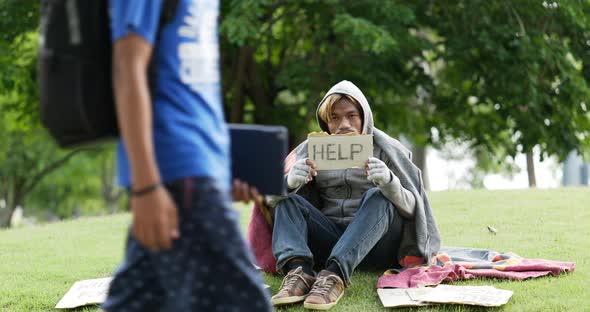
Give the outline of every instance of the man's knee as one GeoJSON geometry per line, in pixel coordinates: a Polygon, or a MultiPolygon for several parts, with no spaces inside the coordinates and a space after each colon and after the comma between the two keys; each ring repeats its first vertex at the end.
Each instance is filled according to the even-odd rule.
{"type": "Polygon", "coordinates": [[[297,194],[291,194],[286,197],[278,202],[277,206],[296,206],[301,207],[299,206],[304,206],[305,199],[301,196],[297,194]]]}
{"type": "Polygon", "coordinates": [[[277,212],[274,214],[281,212],[285,212],[295,210],[303,211],[304,215],[308,213],[308,209],[306,203],[307,201],[301,196],[297,194],[292,194],[278,202],[275,211],[277,212]]]}
{"type": "Polygon", "coordinates": [[[366,191],[365,193],[362,201],[365,203],[370,202],[373,204],[371,205],[380,204],[386,205],[392,203],[383,195],[381,191],[377,186],[366,191]]]}
{"type": "Polygon", "coordinates": [[[370,206],[370,209],[376,210],[378,209],[382,210],[386,212],[394,212],[395,210],[393,203],[386,198],[382,193],[378,187],[369,189],[365,193],[361,205],[362,207],[366,206],[370,206]]]}

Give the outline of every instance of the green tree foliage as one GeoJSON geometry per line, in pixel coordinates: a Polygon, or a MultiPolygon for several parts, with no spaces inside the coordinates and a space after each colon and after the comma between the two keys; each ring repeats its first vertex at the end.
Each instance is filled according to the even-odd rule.
{"type": "Polygon", "coordinates": [[[588,108],[589,89],[590,3],[586,0],[560,1],[486,1],[482,0],[442,1],[285,1],[248,0],[244,1],[225,1],[221,26],[225,98],[230,121],[287,124],[293,133],[292,146],[302,140],[306,132],[314,129],[315,108],[321,96],[331,85],[342,79],[352,80],[365,92],[375,111],[377,125],[395,136],[404,135],[419,145],[442,143],[457,139],[470,142],[474,148],[489,154],[483,158],[482,168],[498,168],[502,166],[490,166],[490,160],[498,161],[521,152],[531,154],[532,148],[538,144],[543,158],[554,154],[562,160],[571,149],[578,149],[590,157],[590,118],[588,108]],[[439,135],[434,138],[430,130],[434,127],[439,135]]]}
{"type": "Polygon", "coordinates": [[[283,124],[288,126],[292,134],[292,145],[298,144],[309,130],[315,128],[315,109],[322,95],[334,84],[344,79],[351,80],[360,87],[370,100],[374,110],[378,126],[396,134],[423,136],[429,132],[423,117],[427,108],[414,100],[417,86],[428,89],[432,83],[420,63],[423,58],[421,51],[431,48],[432,44],[416,32],[419,26],[414,13],[416,9],[412,1],[275,1],[250,0],[246,1],[224,1],[221,28],[225,101],[230,121],[236,122],[247,121],[265,124],[283,124]]]}
{"type": "Polygon", "coordinates": [[[35,0],[0,0],[0,29],[2,32],[0,38],[2,42],[12,42],[17,37],[24,33],[37,29],[39,21],[39,1],[35,0]]]}
{"type": "Polygon", "coordinates": [[[39,20],[39,1],[31,0],[0,0],[0,95],[4,109],[16,111],[18,119],[24,127],[30,127],[37,119],[37,108],[38,90],[36,80],[37,31],[39,20]]]}
{"type": "Polygon", "coordinates": [[[501,155],[515,156],[517,152],[530,153],[535,145],[540,145],[541,158],[554,155],[563,160],[572,149],[584,150],[589,157],[590,137],[590,113],[587,102],[590,97],[590,17],[590,2],[583,0],[561,1],[464,1],[430,1],[421,8],[420,20],[424,21],[424,26],[436,34],[434,58],[442,62],[436,77],[438,83],[433,100],[441,134],[472,141],[474,146],[483,146],[488,151],[496,151],[501,155]]]}
{"type": "Polygon", "coordinates": [[[109,191],[103,191],[104,198],[112,198],[113,211],[121,197],[112,187],[113,179],[107,181],[100,178],[107,173],[102,173],[99,159],[103,152],[86,153],[82,150],[68,151],[59,150],[41,126],[38,113],[38,89],[36,76],[39,9],[39,1],[0,0],[0,199],[4,199],[5,204],[0,209],[0,228],[10,226],[9,222],[15,207],[25,205],[37,210],[43,209],[59,217],[69,217],[74,209],[84,212],[94,212],[101,207],[98,203],[101,199],[101,189],[109,191]],[[79,154],[86,154],[68,165],[70,159],[79,154]]]}
{"type": "Polygon", "coordinates": [[[28,128],[21,126],[15,112],[4,109],[1,97],[0,100],[0,154],[0,198],[6,199],[6,207],[0,207],[0,228],[10,226],[10,219],[15,208],[23,205],[27,197],[45,176],[65,163],[78,152],[67,152],[59,151],[43,130],[39,128],[28,128]]]}
{"type": "Polygon", "coordinates": [[[57,170],[50,172],[27,197],[25,203],[29,214],[35,214],[42,218],[50,217],[67,218],[72,216],[101,214],[105,212],[105,203],[109,213],[117,212],[124,204],[123,191],[115,186],[113,149],[110,145],[90,151],[86,151],[74,157],[57,170]]]}
{"type": "Polygon", "coordinates": [[[4,199],[6,203],[5,207],[0,207],[0,228],[10,226],[9,221],[14,210],[18,206],[26,207],[28,213],[32,212],[41,216],[52,215],[62,219],[76,213],[93,214],[104,211],[106,202],[110,212],[116,212],[121,203],[122,192],[114,187],[112,147],[103,147],[65,151],[58,149],[53,141],[41,127],[22,122],[19,112],[5,106],[0,96],[0,199],[4,199]]]}
{"type": "MultiPolygon", "coordinates": [[[[495,1],[473,0],[444,1],[318,0],[222,0],[222,15],[220,30],[224,103],[229,121],[287,125],[291,133],[291,145],[299,144],[309,130],[317,130],[315,111],[318,102],[329,87],[343,79],[351,80],[366,94],[373,108],[377,126],[394,136],[405,136],[418,145],[439,144],[449,140],[469,141],[484,170],[504,170],[497,160],[522,152],[529,153],[536,144],[540,147],[542,157],[553,155],[563,158],[573,148],[590,157],[590,86],[590,4],[589,0],[553,1],[495,1]]],[[[17,203],[41,208],[43,202],[58,215],[65,216],[75,208],[75,202],[84,197],[92,201],[91,190],[101,190],[108,203],[120,203],[121,194],[112,184],[112,152],[80,155],[68,166],[51,173],[73,156],[54,147],[39,124],[36,63],[39,2],[35,0],[0,0],[0,197],[8,199],[11,209],[0,209],[0,227],[17,203]]],[[[88,202],[89,211],[96,205],[88,202]]]]}

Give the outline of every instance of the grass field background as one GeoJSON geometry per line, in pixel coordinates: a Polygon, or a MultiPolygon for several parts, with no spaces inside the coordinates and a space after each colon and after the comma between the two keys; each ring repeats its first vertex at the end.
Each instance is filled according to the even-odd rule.
{"type": "MultiPolygon", "coordinates": [[[[519,282],[494,279],[481,279],[459,282],[458,285],[490,285],[515,292],[508,304],[501,308],[484,310],[503,311],[590,311],[590,276],[588,269],[590,262],[590,188],[566,188],[553,190],[469,191],[432,192],[429,196],[445,246],[484,248],[500,251],[511,251],[528,258],[541,258],[576,262],[576,269],[573,273],[555,277],[547,277],[519,282]],[[497,236],[490,234],[487,229],[488,224],[498,230],[497,236]]],[[[124,241],[130,217],[127,213],[113,216],[85,218],[69,221],[0,231],[0,311],[50,311],[75,281],[109,276],[122,259],[124,241]]],[[[378,298],[375,287],[378,273],[355,272],[352,279],[352,286],[346,289],[344,297],[332,311],[385,311],[378,298]]],[[[394,309],[398,311],[481,311],[485,308],[447,305],[415,309],[394,309]]],[[[250,207],[238,204],[236,208],[241,214],[242,228],[246,228],[250,213],[250,207]]],[[[281,277],[264,275],[273,293],[277,290],[281,281],[281,277]]],[[[301,306],[291,306],[278,311],[305,311],[301,306]]],[[[76,311],[97,311],[96,306],[76,311]]]]}

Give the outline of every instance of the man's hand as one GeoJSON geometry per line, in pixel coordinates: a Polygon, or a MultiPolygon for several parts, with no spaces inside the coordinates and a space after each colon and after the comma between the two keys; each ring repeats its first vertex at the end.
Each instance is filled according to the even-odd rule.
{"type": "Polygon", "coordinates": [[[311,177],[317,175],[316,166],[312,160],[305,158],[306,159],[301,159],[296,162],[288,173],[287,182],[289,189],[292,190],[297,188],[303,184],[310,182],[313,178],[311,177]]]}
{"type": "MultiPolygon", "coordinates": [[[[133,175],[131,180],[136,191],[161,180],[155,157],[153,138],[152,108],[148,82],[147,71],[153,48],[144,38],[137,34],[131,33],[113,42],[113,85],[119,128],[127,151],[127,155],[133,175]]],[[[133,215],[133,236],[144,246],[154,252],[171,247],[173,240],[179,238],[180,234],[178,228],[177,209],[168,192],[163,187],[159,187],[153,191],[142,195],[131,196],[131,208],[133,215]]]]}
{"type": "Polygon", "coordinates": [[[174,240],[180,237],[177,214],[177,208],[166,189],[159,186],[156,190],[144,195],[131,197],[131,209],[133,216],[133,236],[144,246],[154,252],[170,248],[174,240]]]}
{"type": "Polygon", "coordinates": [[[232,196],[234,201],[240,201],[245,203],[249,203],[252,200],[259,206],[263,204],[264,198],[258,191],[255,187],[250,186],[249,184],[238,179],[234,179],[232,187],[232,196]]]}
{"type": "Polygon", "coordinates": [[[381,186],[390,182],[393,178],[392,174],[390,170],[384,162],[379,159],[374,157],[370,157],[367,161],[365,167],[368,180],[372,181],[376,186],[381,186]]]}

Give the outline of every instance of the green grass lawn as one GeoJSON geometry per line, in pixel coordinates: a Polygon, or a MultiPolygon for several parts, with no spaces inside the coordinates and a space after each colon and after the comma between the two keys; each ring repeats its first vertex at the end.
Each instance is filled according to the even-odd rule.
{"type": "MultiPolygon", "coordinates": [[[[590,275],[588,271],[590,252],[590,188],[568,188],[555,190],[465,191],[433,192],[429,197],[434,210],[445,246],[485,248],[501,251],[512,251],[527,258],[541,258],[576,262],[576,269],[573,273],[555,277],[547,277],[520,282],[492,279],[480,279],[456,283],[462,285],[489,285],[514,291],[514,295],[505,307],[491,310],[520,311],[590,311],[590,275]],[[487,229],[488,224],[498,229],[497,235],[491,235],[487,229]]],[[[88,218],[32,227],[0,231],[0,311],[50,311],[76,280],[107,277],[122,259],[124,240],[130,215],[124,214],[114,216],[88,218]]],[[[345,295],[334,311],[383,311],[375,289],[378,274],[357,272],[352,277],[352,286],[346,289],[345,295]]],[[[478,311],[484,309],[462,306],[439,306],[419,309],[396,309],[400,311],[478,311]]],[[[276,276],[264,276],[274,293],[280,285],[281,278],[276,276]]],[[[244,206],[237,206],[242,215],[242,226],[246,228],[250,210],[244,206]]],[[[301,306],[291,306],[279,311],[305,311],[301,306]]],[[[93,307],[78,311],[97,311],[93,307]]]]}

